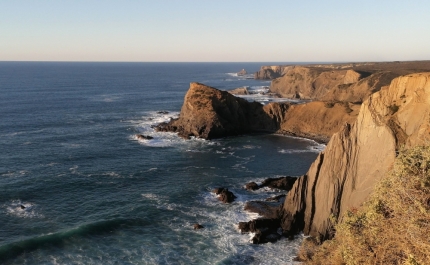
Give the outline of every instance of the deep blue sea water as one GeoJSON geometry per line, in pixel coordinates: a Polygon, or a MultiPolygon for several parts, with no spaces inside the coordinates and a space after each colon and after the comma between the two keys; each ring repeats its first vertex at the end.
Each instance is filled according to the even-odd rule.
{"type": "MultiPolygon", "coordinates": [[[[250,236],[241,234],[237,229],[237,222],[250,220],[253,216],[242,210],[246,200],[262,199],[279,193],[275,191],[248,192],[242,187],[249,181],[260,181],[269,177],[304,174],[323,146],[308,140],[275,135],[250,135],[207,141],[196,139],[184,140],[171,133],[156,133],[150,126],[178,115],[190,82],[199,82],[225,90],[245,86],[256,92],[264,91],[270,82],[250,79],[233,74],[243,68],[252,73],[265,63],[102,63],[0,62],[0,264],[285,264],[290,262],[301,239],[290,241],[283,239],[275,244],[253,245],[249,242],[250,236]],[[221,204],[210,191],[219,186],[227,186],[238,198],[233,204],[221,204]],[[137,132],[152,135],[155,139],[139,142],[135,136],[137,132]],[[193,223],[201,223],[205,228],[201,230],[193,230],[193,223]]],[[[247,99],[265,103],[273,99],[257,94],[247,99]]]]}

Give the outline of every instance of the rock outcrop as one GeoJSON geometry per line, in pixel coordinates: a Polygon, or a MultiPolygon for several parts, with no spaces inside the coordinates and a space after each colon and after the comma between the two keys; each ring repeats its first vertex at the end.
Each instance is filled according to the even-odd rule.
{"type": "Polygon", "coordinates": [[[393,162],[396,154],[396,150],[401,146],[407,147],[422,144],[430,140],[430,73],[423,73],[404,76],[394,79],[389,87],[385,87],[365,100],[362,105],[357,120],[351,124],[345,123],[342,129],[332,137],[324,152],[321,152],[306,174],[297,180],[288,194],[283,205],[281,225],[285,234],[289,235],[304,231],[304,233],[324,239],[332,237],[332,220],[342,217],[343,213],[347,210],[361,205],[369,195],[377,182],[386,174],[393,162]]]}
{"type": "Polygon", "coordinates": [[[225,91],[220,90],[198,83],[191,83],[189,90],[186,94],[179,118],[157,126],[156,130],[176,132],[181,136],[187,138],[193,136],[206,139],[211,139],[254,132],[277,132],[318,139],[326,142],[332,134],[338,130],[344,122],[353,122],[356,118],[358,105],[334,103],[312,102],[304,104],[294,105],[287,103],[271,103],[264,105],[257,102],[249,102],[244,99],[236,97],[225,91]]]}
{"type": "Polygon", "coordinates": [[[237,72],[238,77],[239,76],[242,76],[247,74],[247,71],[244,69],[240,70],[242,71],[237,72]]]}
{"type": "Polygon", "coordinates": [[[258,72],[254,73],[254,79],[274,79],[279,77],[285,74],[289,69],[294,68],[294,66],[262,66],[258,72]]]}
{"type": "Polygon", "coordinates": [[[249,92],[247,88],[245,87],[241,87],[231,90],[228,91],[228,92],[233,95],[249,95],[249,92]]]}
{"type": "Polygon", "coordinates": [[[281,118],[288,108],[289,104],[269,104],[264,106],[257,102],[249,102],[244,99],[236,97],[225,91],[220,90],[198,83],[191,83],[188,91],[186,94],[179,118],[168,123],[161,124],[156,128],[160,131],[169,131],[178,132],[179,135],[186,138],[193,136],[206,139],[211,139],[259,131],[274,132],[278,130],[281,118]]]}

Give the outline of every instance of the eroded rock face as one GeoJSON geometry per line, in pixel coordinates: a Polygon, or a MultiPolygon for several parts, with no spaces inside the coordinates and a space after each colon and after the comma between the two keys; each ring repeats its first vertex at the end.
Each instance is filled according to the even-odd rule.
{"type": "Polygon", "coordinates": [[[276,132],[279,128],[279,120],[286,111],[289,106],[288,104],[269,104],[265,106],[257,102],[249,102],[244,99],[236,97],[225,91],[220,90],[198,83],[191,83],[189,90],[186,94],[179,118],[166,124],[161,124],[157,127],[159,131],[169,131],[178,132],[179,135],[186,138],[194,136],[206,139],[210,139],[242,134],[257,131],[276,132]]]}
{"type": "MultiPolygon", "coordinates": [[[[358,82],[361,78],[361,74],[353,70],[334,70],[315,67],[305,67],[297,66],[294,68],[290,69],[282,76],[272,81],[269,92],[276,93],[284,97],[290,98],[315,99],[322,99],[334,89],[340,87],[349,87],[348,85],[358,82]]],[[[337,98],[329,98],[326,100],[340,100],[337,98]]],[[[351,89],[347,92],[351,94],[351,89]]]]}
{"type": "Polygon", "coordinates": [[[332,236],[330,216],[341,217],[345,211],[354,207],[359,207],[367,198],[375,185],[388,171],[394,160],[396,150],[400,145],[411,146],[422,144],[430,140],[430,72],[405,76],[394,79],[389,86],[382,89],[368,98],[362,105],[357,120],[351,124],[345,124],[339,132],[333,135],[324,152],[319,155],[306,174],[298,179],[288,194],[284,203],[281,224],[285,234],[293,234],[303,231],[307,234],[325,239],[332,236]]]}
{"type": "Polygon", "coordinates": [[[279,77],[286,73],[288,70],[294,68],[294,66],[262,66],[258,72],[254,73],[254,79],[274,79],[279,77]]]}

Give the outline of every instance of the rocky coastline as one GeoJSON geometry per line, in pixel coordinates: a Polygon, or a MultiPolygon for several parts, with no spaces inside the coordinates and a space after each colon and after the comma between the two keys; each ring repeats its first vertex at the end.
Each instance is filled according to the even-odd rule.
{"type": "MultiPolygon", "coordinates": [[[[274,242],[282,236],[293,239],[296,234],[302,232],[320,240],[330,239],[334,236],[333,226],[349,208],[358,208],[368,198],[376,184],[383,178],[390,168],[400,147],[412,147],[428,142],[430,138],[430,65],[428,61],[418,62],[369,63],[298,66],[263,67],[255,74],[255,78],[273,79],[270,90],[284,97],[307,98],[313,101],[302,104],[280,103],[270,103],[266,105],[241,99],[227,92],[198,83],[191,83],[185,97],[179,118],[156,126],[158,131],[176,132],[184,138],[194,137],[209,139],[259,132],[286,134],[309,138],[328,143],[326,149],[320,153],[305,175],[296,178],[286,186],[282,186],[286,193],[286,197],[273,198],[267,202],[247,202],[246,210],[259,213],[263,218],[237,224],[242,233],[256,233],[251,242],[256,243],[274,242]]],[[[255,183],[249,183],[245,186],[250,192],[263,186],[255,183]]]]}

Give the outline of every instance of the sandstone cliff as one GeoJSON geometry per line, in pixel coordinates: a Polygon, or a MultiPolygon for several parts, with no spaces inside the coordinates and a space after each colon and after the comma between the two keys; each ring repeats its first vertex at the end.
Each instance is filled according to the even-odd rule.
{"type": "Polygon", "coordinates": [[[254,79],[274,79],[279,77],[285,74],[289,69],[294,68],[294,66],[262,66],[258,72],[254,73],[254,79]]]}
{"type": "Polygon", "coordinates": [[[264,106],[256,102],[249,102],[244,99],[236,97],[225,91],[223,91],[198,83],[191,83],[190,87],[185,96],[184,101],[179,118],[168,123],[159,125],[157,130],[178,132],[179,135],[186,138],[193,136],[206,139],[210,139],[259,131],[276,132],[279,128],[280,120],[288,107],[288,104],[269,104],[264,106]]]}
{"type": "Polygon", "coordinates": [[[288,194],[284,204],[281,223],[285,234],[293,234],[302,231],[306,234],[323,238],[328,238],[332,236],[332,220],[340,217],[348,209],[360,206],[371,192],[374,186],[388,171],[394,160],[397,148],[402,145],[411,146],[422,144],[430,140],[430,73],[422,73],[395,78],[389,87],[385,87],[365,100],[362,105],[357,120],[350,125],[346,123],[340,131],[333,135],[324,152],[320,154],[310,168],[306,175],[300,177],[288,194]]]}
{"type": "Polygon", "coordinates": [[[344,101],[361,103],[373,93],[378,91],[384,86],[389,85],[394,78],[399,76],[413,73],[430,71],[430,61],[414,61],[412,62],[389,62],[367,63],[327,64],[302,65],[292,66],[264,66],[255,75],[256,77],[270,77],[269,79],[276,77],[271,84],[269,92],[274,93],[287,98],[297,98],[327,101],[344,101]],[[277,75],[271,75],[272,72],[277,75]]]}
{"type": "Polygon", "coordinates": [[[356,119],[358,111],[358,104],[311,102],[304,104],[294,105],[287,103],[271,103],[264,105],[257,102],[249,102],[244,99],[236,97],[225,91],[220,90],[198,83],[191,83],[189,90],[186,94],[179,118],[168,123],[161,124],[156,128],[161,131],[169,131],[176,132],[181,136],[187,138],[191,136],[210,139],[255,132],[275,132],[306,137],[327,142],[334,132],[338,131],[344,122],[352,122],[356,119]]]}

